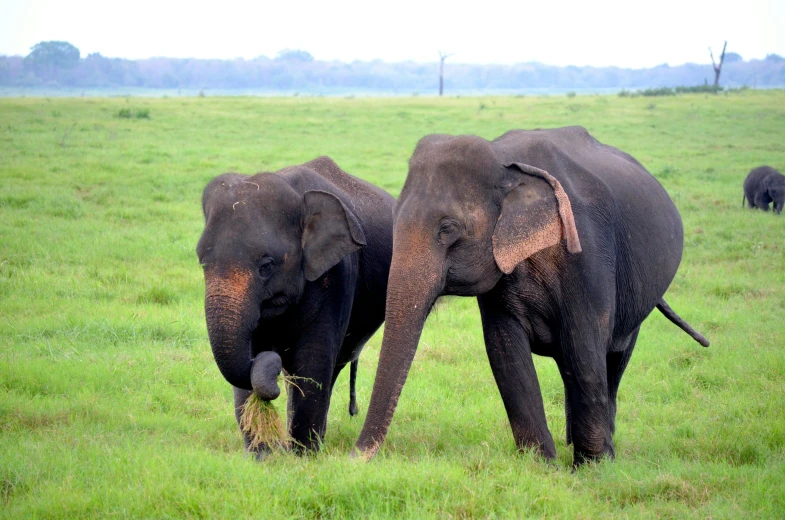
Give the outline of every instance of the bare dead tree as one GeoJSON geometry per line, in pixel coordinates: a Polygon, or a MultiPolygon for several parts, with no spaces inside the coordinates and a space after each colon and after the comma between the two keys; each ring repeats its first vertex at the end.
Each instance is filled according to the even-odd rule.
{"type": "Polygon", "coordinates": [[[439,78],[439,96],[443,96],[443,75],[444,63],[446,59],[455,53],[442,53],[442,51],[438,51],[440,59],[439,78]]]}
{"type": "Polygon", "coordinates": [[[720,56],[719,64],[716,64],[711,47],[709,47],[710,54],[715,74],[714,87],[718,87],[718,84],[722,66],[724,61],[725,56],[725,52],[727,44],[725,40],[722,52],[720,56]]]}

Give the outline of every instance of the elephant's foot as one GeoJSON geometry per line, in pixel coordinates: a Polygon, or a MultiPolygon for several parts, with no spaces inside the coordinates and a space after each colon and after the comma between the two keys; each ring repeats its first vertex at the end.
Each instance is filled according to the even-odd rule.
{"type": "Polygon", "coordinates": [[[599,451],[594,450],[580,449],[576,446],[574,453],[573,468],[577,468],[587,463],[592,463],[601,461],[603,459],[613,460],[615,457],[615,451],[612,443],[611,443],[599,451]]]}
{"type": "Polygon", "coordinates": [[[246,448],[245,452],[257,462],[261,462],[269,456],[273,452],[269,448],[260,446],[253,449],[246,448]]]}
{"type": "Polygon", "coordinates": [[[534,449],[544,458],[548,460],[554,460],[556,457],[556,451],[554,442],[549,432],[547,434],[531,435],[522,436],[518,430],[515,436],[515,443],[518,450],[522,452],[534,449]]]}
{"type": "Polygon", "coordinates": [[[245,453],[246,453],[257,461],[262,461],[276,451],[289,453],[293,451],[292,446],[288,443],[271,446],[267,444],[262,444],[253,448],[249,448],[249,442],[246,438],[245,445],[245,453]]]}
{"type": "Polygon", "coordinates": [[[532,445],[524,447],[518,447],[518,451],[522,451],[533,448],[536,448],[538,454],[547,461],[552,461],[556,460],[556,453],[555,446],[551,445],[544,445],[532,445]]]}

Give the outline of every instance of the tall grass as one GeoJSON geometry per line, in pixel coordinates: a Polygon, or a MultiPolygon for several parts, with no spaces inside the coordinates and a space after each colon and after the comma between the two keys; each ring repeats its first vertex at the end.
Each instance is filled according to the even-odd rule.
{"type": "Polygon", "coordinates": [[[190,98],[186,99],[0,99],[0,517],[419,517],[781,517],[785,511],[785,218],[741,209],[741,184],[748,170],[765,163],[785,171],[785,93],[748,91],[720,95],[690,94],[652,99],[610,96],[443,99],[190,98]],[[428,132],[474,133],[491,139],[509,129],[583,124],[597,139],[631,153],[659,179],[680,209],[685,226],[685,253],[679,272],[666,297],[675,310],[713,341],[705,350],[655,312],[647,321],[620,389],[615,460],[570,471],[571,450],[564,442],[563,388],[552,360],[536,359],[549,424],[557,443],[558,462],[548,465],[531,453],[517,454],[485,354],[476,303],[471,298],[444,299],[431,314],[382,454],[368,465],[346,458],[364,421],[379,352],[380,334],[371,340],[361,358],[358,385],[359,417],[348,417],[348,375],[341,375],[335,389],[325,445],[317,458],[275,454],[260,464],[243,455],[229,388],[213,363],[204,325],[203,284],[194,248],[202,227],[200,192],[210,178],[227,171],[269,171],[327,154],[349,171],[398,195],[415,142],[428,132]]]}

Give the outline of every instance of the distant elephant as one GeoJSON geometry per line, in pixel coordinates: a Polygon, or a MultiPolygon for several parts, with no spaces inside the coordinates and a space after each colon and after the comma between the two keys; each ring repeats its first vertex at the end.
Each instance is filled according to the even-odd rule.
{"type": "Polygon", "coordinates": [[[395,210],[393,259],[391,265],[383,343],[368,413],[353,455],[370,459],[383,443],[414,356],[426,318],[439,295],[477,296],[488,357],[518,448],[536,447],[547,459],[556,457],[554,442],[548,427],[531,353],[554,358],[562,376],[566,393],[567,443],[574,443],[574,464],[614,453],[613,441],[618,386],[637,339],[641,324],[655,307],[704,346],[709,342],[685,323],[662,299],[679,266],[683,245],[683,230],[679,213],[663,187],[632,156],[594,140],[581,126],[547,130],[511,131],[491,142],[476,136],[429,135],[420,140],[409,163],[409,172],[395,210]]]}
{"type": "Polygon", "coordinates": [[[744,182],[743,206],[745,198],[750,209],[756,208],[768,211],[770,202],[774,202],[773,208],[775,213],[780,214],[785,203],[785,177],[775,169],[769,166],[761,166],[750,171],[744,182]]]}
{"type": "Polygon", "coordinates": [[[230,173],[216,177],[204,189],[203,206],[206,224],[196,250],[206,280],[205,315],[213,355],[222,375],[234,388],[235,410],[238,421],[242,406],[254,388],[267,401],[281,393],[275,380],[281,366],[288,375],[297,377],[288,402],[289,432],[297,449],[318,450],[324,436],[333,384],[343,367],[351,362],[350,387],[350,414],[356,414],[355,385],[358,357],[363,347],[383,321],[392,244],[392,212],[395,199],[382,190],[341,170],[331,159],[325,156],[298,166],[252,176],[230,173]],[[253,366],[254,385],[251,380],[253,360],[263,359],[264,366],[253,366]],[[259,379],[259,374],[266,374],[267,382],[259,379]]]}

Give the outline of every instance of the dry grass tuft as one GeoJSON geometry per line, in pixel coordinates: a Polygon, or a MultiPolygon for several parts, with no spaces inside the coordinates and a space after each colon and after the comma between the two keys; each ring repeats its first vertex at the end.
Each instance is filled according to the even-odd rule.
{"type": "Polygon", "coordinates": [[[263,400],[253,392],[244,405],[240,421],[241,430],[250,437],[250,450],[265,444],[271,447],[277,446],[286,447],[290,440],[287,430],[273,402],[263,400]]]}
{"type": "MultiPolygon", "coordinates": [[[[240,429],[249,436],[250,442],[249,449],[255,449],[262,445],[266,445],[271,448],[281,447],[287,450],[295,441],[290,437],[286,426],[272,401],[265,401],[253,392],[244,405],[240,420],[240,429]]],[[[297,391],[304,395],[302,388],[296,384],[295,380],[313,381],[312,379],[284,374],[279,374],[278,379],[279,383],[283,383],[287,394],[293,391],[297,391]]],[[[287,398],[282,400],[286,402],[287,398]]]]}

